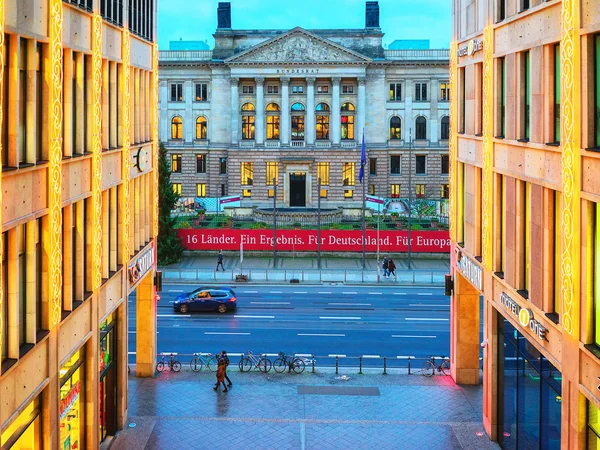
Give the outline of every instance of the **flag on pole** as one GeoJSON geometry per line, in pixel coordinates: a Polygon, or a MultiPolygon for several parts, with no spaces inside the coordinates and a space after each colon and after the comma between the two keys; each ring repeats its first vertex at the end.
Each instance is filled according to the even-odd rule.
{"type": "Polygon", "coordinates": [[[362,142],[361,160],[360,163],[359,181],[361,184],[364,176],[364,172],[367,161],[366,160],[366,150],[364,136],[364,131],[363,129],[362,142]]]}

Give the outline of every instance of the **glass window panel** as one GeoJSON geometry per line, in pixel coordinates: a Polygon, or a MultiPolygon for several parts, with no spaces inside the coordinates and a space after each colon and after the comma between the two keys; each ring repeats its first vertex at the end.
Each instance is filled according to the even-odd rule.
{"type": "Polygon", "coordinates": [[[342,176],[343,186],[355,186],[355,162],[346,162],[342,164],[342,176]]]}
{"type": "Polygon", "coordinates": [[[399,155],[393,155],[395,156],[390,156],[390,173],[393,174],[401,174],[401,156],[399,155]]]}
{"type": "Polygon", "coordinates": [[[391,198],[398,198],[400,197],[401,189],[401,185],[399,184],[391,184],[390,188],[391,194],[391,198]]]}
{"type": "Polygon", "coordinates": [[[326,162],[319,162],[317,166],[318,172],[318,176],[321,180],[321,185],[324,186],[328,186],[330,182],[329,180],[330,170],[330,163],[326,162]]]}
{"type": "Polygon", "coordinates": [[[266,183],[269,187],[273,185],[273,179],[277,185],[279,180],[278,171],[278,162],[267,162],[266,165],[266,183]]]}
{"type": "Polygon", "coordinates": [[[395,140],[399,140],[402,138],[401,131],[401,119],[397,116],[393,116],[390,120],[390,139],[395,140]]]}

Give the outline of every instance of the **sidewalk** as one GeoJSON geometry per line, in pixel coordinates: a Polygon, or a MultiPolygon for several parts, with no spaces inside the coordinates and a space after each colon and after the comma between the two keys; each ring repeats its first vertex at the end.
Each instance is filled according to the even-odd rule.
{"type": "Polygon", "coordinates": [[[229,374],[234,384],[227,393],[212,391],[216,375],[206,372],[164,373],[153,379],[138,379],[132,376],[129,382],[129,427],[118,434],[111,446],[112,450],[156,449],[329,449],[421,449],[425,447],[440,449],[498,449],[497,445],[489,440],[482,427],[482,386],[456,386],[450,377],[397,374],[381,375],[380,371],[359,375],[345,371],[347,379],[330,370],[312,374],[307,371],[300,375],[250,372],[244,374],[232,369],[229,374]]]}
{"type": "MultiPolygon", "coordinates": [[[[377,260],[370,256],[366,259],[366,269],[362,268],[362,258],[350,257],[346,258],[334,257],[321,257],[321,270],[319,270],[317,257],[278,257],[275,266],[272,255],[260,257],[253,256],[245,257],[242,265],[238,256],[224,256],[225,271],[215,272],[216,256],[201,256],[185,257],[181,262],[161,268],[165,282],[181,281],[198,282],[230,282],[235,280],[235,276],[241,273],[249,276],[249,282],[266,283],[275,283],[288,282],[294,278],[303,283],[318,284],[332,282],[338,282],[352,284],[373,284],[378,282],[377,260]]],[[[408,261],[404,259],[395,260],[397,279],[385,279],[381,270],[379,282],[389,284],[397,283],[404,285],[444,285],[444,275],[450,272],[449,259],[435,259],[431,260],[413,259],[409,269],[408,261]]]]}

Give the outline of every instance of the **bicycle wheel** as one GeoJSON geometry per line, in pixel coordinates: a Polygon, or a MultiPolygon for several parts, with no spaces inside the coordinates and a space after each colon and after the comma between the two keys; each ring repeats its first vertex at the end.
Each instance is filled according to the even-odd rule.
{"type": "Polygon", "coordinates": [[[200,358],[196,356],[191,360],[190,364],[190,368],[195,372],[197,372],[201,370],[203,365],[201,358],[200,358]]]}
{"type": "Polygon", "coordinates": [[[423,365],[422,369],[421,370],[422,375],[429,377],[430,377],[434,374],[435,370],[435,368],[434,364],[430,361],[426,361],[423,365]]]}
{"type": "Polygon", "coordinates": [[[179,372],[181,370],[182,366],[180,362],[178,361],[173,361],[171,369],[175,372],[179,372]]]}
{"type": "Polygon", "coordinates": [[[292,367],[292,368],[295,373],[298,374],[302,373],[305,369],[305,362],[301,359],[297,358],[293,360],[292,367]]]}
{"type": "Polygon", "coordinates": [[[450,375],[450,362],[447,358],[442,364],[441,367],[441,371],[442,371],[444,375],[450,375]]]}
{"type": "Polygon", "coordinates": [[[249,372],[252,368],[253,365],[251,359],[247,357],[241,359],[239,364],[239,368],[241,372],[249,372]]]}
{"type": "Polygon", "coordinates": [[[158,372],[162,372],[164,369],[164,363],[165,362],[161,361],[157,363],[156,369],[158,372]]]}
{"type": "Polygon", "coordinates": [[[285,361],[281,358],[277,358],[274,362],[273,364],[273,368],[277,373],[281,373],[285,371],[286,367],[286,365],[285,361]]]}
{"type": "Polygon", "coordinates": [[[271,361],[267,358],[260,358],[257,364],[257,366],[262,373],[266,373],[270,371],[272,365],[271,361]]]}
{"type": "Polygon", "coordinates": [[[216,372],[218,368],[218,363],[215,357],[213,356],[208,356],[206,359],[206,365],[211,372],[216,372]]]}

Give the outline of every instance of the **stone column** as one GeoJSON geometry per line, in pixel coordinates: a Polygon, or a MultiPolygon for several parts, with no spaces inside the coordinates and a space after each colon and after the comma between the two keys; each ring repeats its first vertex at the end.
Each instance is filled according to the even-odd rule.
{"type": "Polygon", "coordinates": [[[438,113],[439,87],[439,80],[435,79],[432,79],[430,85],[430,125],[428,128],[430,142],[433,144],[437,144],[439,141],[439,122],[438,113]]]}
{"type": "Polygon", "coordinates": [[[355,131],[355,138],[358,142],[362,142],[362,138],[366,123],[366,90],[365,77],[357,77],[358,84],[357,115],[357,128],[355,131]]]}
{"type": "Polygon", "coordinates": [[[256,89],[256,111],[255,134],[255,140],[256,144],[261,145],[264,143],[265,129],[265,116],[264,93],[264,77],[255,77],[256,89]]]}
{"type": "Polygon", "coordinates": [[[340,87],[341,77],[333,77],[332,80],[332,98],[331,117],[331,121],[330,125],[332,142],[335,146],[340,144],[340,100],[340,87]]]}
{"type": "Polygon", "coordinates": [[[413,104],[413,87],[412,80],[406,79],[404,87],[404,101],[405,105],[404,114],[404,120],[402,124],[402,133],[404,137],[404,142],[408,144],[409,138],[409,132],[412,128],[412,136],[414,139],[415,133],[412,108],[413,104]]]}
{"type": "Polygon", "coordinates": [[[137,311],[145,311],[145,314],[138,314],[136,320],[136,377],[153,377],[155,372],[156,358],[156,305],[153,282],[154,276],[154,271],[152,268],[146,275],[136,288],[136,307],[137,311]]]}
{"type": "Polygon", "coordinates": [[[230,78],[231,88],[231,144],[238,144],[239,124],[239,97],[238,88],[239,78],[230,78]]]}
{"type": "MultiPolygon", "coordinates": [[[[171,139],[170,130],[170,117],[168,107],[168,83],[164,80],[159,81],[160,101],[160,107],[159,111],[160,117],[160,138],[162,142],[166,142],[171,139]]],[[[122,131],[118,134],[120,134],[120,143],[122,143],[122,131]]],[[[119,125],[121,129],[121,127],[122,119],[119,125]]],[[[121,103],[119,106],[121,107],[121,103]]]]}
{"type": "Polygon", "coordinates": [[[184,84],[183,91],[185,106],[185,113],[183,119],[183,137],[185,142],[193,142],[195,138],[195,117],[193,117],[192,105],[193,89],[193,85],[192,81],[186,81],[184,84]]]}
{"type": "Polygon", "coordinates": [[[315,103],[314,88],[316,77],[306,77],[307,89],[307,106],[306,113],[305,136],[307,145],[314,145],[315,143],[316,130],[315,117],[315,103]]]}
{"type": "Polygon", "coordinates": [[[289,78],[283,77],[281,80],[281,104],[281,131],[280,136],[282,145],[289,145],[290,139],[290,116],[289,93],[289,78]]]}

